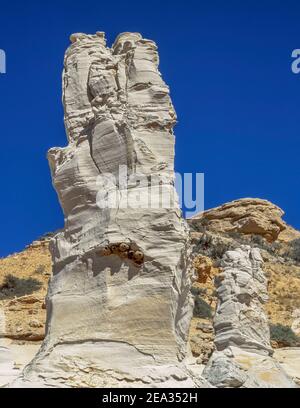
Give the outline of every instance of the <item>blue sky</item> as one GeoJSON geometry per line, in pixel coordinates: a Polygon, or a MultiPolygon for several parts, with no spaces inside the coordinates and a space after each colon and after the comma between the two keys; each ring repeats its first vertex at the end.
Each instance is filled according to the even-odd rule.
{"type": "Polygon", "coordinates": [[[25,1],[12,1],[1,4],[0,27],[0,49],[5,50],[7,57],[7,73],[0,76],[0,94],[1,142],[0,157],[1,191],[0,209],[1,219],[0,257],[19,250],[44,233],[63,227],[63,218],[56,194],[52,187],[46,154],[49,147],[66,145],[61,102],[61,75],[64,52],[69,43],[69,35],[74,32],[86,32],[105,31],[109,46],[119,32],[137,31],[158,43],[161,61],[160,69],[170,88],[179,121],[176,130],[176,169],[181,172],[205,172],[205,207],[210,208],[240,197],[258,197],[270,200],[286,210],[285,220],[299,229],[300,187],[299,153],[300,147],[300,74],[296,75],[291,72],[292,50],[300,47],[300,1],[188,1],[103,1],[87,0],[83,1],[65,0],[44,2],[29,0],[25,1]]]}

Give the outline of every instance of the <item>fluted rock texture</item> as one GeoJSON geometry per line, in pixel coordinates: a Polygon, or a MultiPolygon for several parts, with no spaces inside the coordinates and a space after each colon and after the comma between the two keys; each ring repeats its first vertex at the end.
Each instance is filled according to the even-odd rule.
{"type": "Polygon", "coordinates": [[[214,325],[216,334],[215,339],[215,343],[218,350],[221,350],[231,345],[233,345],[250,350],[255,350],[260,349],[267,352],[268,354],[272,353],[268,322],[262,306],[268,300],[267,287],[267,281],[261,267],[263,262],[259,249],[244,246],[232,251],[227,251],[222,260],[222,272],[215,278],[218,300],[218,304],[214,321],[214,325]]]}
{"type": "Polygon", "coordinates": [[[48,292],[46,338],[41,350],[33,361],[25,370],[19,384],[28,381],[48,386],[201,386],[202,382],[183,362],[189,354],[187,339],[192,310],[188,259],[189,251],[188,228],[181,214],[174,190],[174,142],[173,127],[177,119],[169,95],[169,90],[159,74],[157,48],[154,42],[143,38],[138,33],[124,33],[119,36],[111,49],[106,47],[104,34],[99,32],[95,35],[75,34],[71,36],[72,43],[65,55],[63,79],[63,98],[65,113],[65,123],[69,144],[64,148],[52,148],[49,153],[53,182],[65,215],[65,229],[54,237],[51,246],[54,268],[48,292]],[[170,208],[161,202],[161,191],[172,200],[170,208]],[[138,181],[146,175],[148,180],[146,185],[138,181]],[[152,189],[150,196],[148,182],[152,189]]]}
{"type": "Polygon", "coordinates": [[[267,287],[267,282],[262,269],[263,260],[258,249],[243,245],[241,247],[225,253],[221,264],[222,272],[215,278],[218,300],[216,314],[214,318],[215,340],[216,349],[204,371],[205,378],[213,385],[219,387],[243,387],[247,388],[264,387],[293,387],[293,383],[283,371],[275,360],[271,357],[273,353],[270,343],[270,336],[268,322],[262,305],[268,300],[267,287]]]}

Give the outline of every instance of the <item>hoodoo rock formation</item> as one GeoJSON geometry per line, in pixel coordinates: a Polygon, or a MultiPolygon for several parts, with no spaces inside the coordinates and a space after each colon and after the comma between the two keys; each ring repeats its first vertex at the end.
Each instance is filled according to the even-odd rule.
{"type": "Polygon", "coordinates": [[[262,269],[263,260],[258,249],[246,245],[239,248],[225,253],[221,265],[222,271],[215,280],[217,289],[218,305],[214,319],[215,339],[216,350],[204,370],[204,375],[211,384],[218,387],[237,387],[254,388],[259,387],[268,388],[285,387],[289,388],[295,386],[277,362],[271,357],[273,353],[270,342],[270,336],[267,318],[262,306],[268,300],[267,289],[267,282],[262,269]]]}
{"type": "Polygon", "coordinates": [[[63,99],[65,114],[65,123],[69,144],[64,148],[54,148],[48,151],[53,180],[65,217],[65,228],[52,239],[53,276],[48,291],[46,337],[41,349],[35,358],[27,367],[14,385],[79,387],[128,386],[201,386],[206,382],[185,363],[190,352],[187,344],[192,308],[190,291],[189,240],[188,228],[177,202],[174,186],[174,142],[173,127],[176,122],[176,115],[169,96],[169,90],[159,74],[157,48],[154,42],[143,38],[138,33],[125,33],[118,36],[112,48],[107,48],[103,32],[94,35],[76,34],[71,36],[71,45],[66,52],[63,77],[63,99]],[[171,207],[161,206],[162,190],[171,198],[171,207]],[[149,196],[149,186],[138,181],[146,177],[152,190],[149,196]],[[138,202],[139,206],[129,205],[138,202]]]}
{"type": "Polygon", "coordinates": [[[53,180],[65,218],[64,228],[54,234],[49,234],[21,253],[0,260],[0,337],[0,387],[227,387],[246,388],[269,387],[295,387],[293,380],[299,384],[299,343],[300,233],[282,221],[283,210],[266,200],[248,198],[234,201],[200,214],[186,222],[182,216],[174,186],[174,128],[176,116],[167,88],[158,70],[158,56],[156,44],[137,33],[120,34],[111,48],[106,47],[104,33],[98,32],[94,35],[78,33],[71,36],[71,44],[65,54],[63,78],[64,117],[68,143],[67,147],[50,149],[48,156],[53,180]],[[38,348],[42,338],[44,342],[33,360],[21,371],[38,348]],[[44,299],[49,276],[51,275],[46,301],[44,299]],[[296,347],[272,351],[283,345],[296,347]],[[45,336],[44,329],[45,306],[47,314],[45,336]],[[20,340],[28,343],[23,349],[20,340]],[[52,257],[52,275],[49,249],[52,257]]]}

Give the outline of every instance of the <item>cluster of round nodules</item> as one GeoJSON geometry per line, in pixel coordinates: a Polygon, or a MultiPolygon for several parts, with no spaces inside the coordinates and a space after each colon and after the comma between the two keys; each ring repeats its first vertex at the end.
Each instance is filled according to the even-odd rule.
{"type": "Polygon", "coordinates": [[[124,259],[128,259],[132,261],[137,265],[142,265],[144,261],[144,253],[140,250],[135,248],[137,247],[134,246],[123,242],[121,243],[115,243],[109,244],[101,248],[99,252],[101,256],[109,256],[114,254],[119,256],[120,258],[124,259]]]}

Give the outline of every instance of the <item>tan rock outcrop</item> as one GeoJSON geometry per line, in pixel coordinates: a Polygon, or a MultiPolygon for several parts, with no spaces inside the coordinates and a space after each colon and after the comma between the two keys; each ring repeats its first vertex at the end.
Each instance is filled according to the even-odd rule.
{"type": "Polygon", "coordinates": [[[276,359],[281,366],[294,381],[299,387],[300,385],[300,348],[293,347],[289,348],[284,348],[275,350],[273,358],[276,359]]]}
{"type": "Polygon", "coordinates": [[[277,206],[266,200],[251,198],[236,200],[205,212],[197,215],[190,220],[190,224],[198,224],[209,231],[221,233],[235,232],[241,234],[253,234],[263,236],[267,241],[272,242],[276,240],[281,232],[287,228],[286,224],[282,219],[284,212],[277,206]]]}
{"type": "MultiPolygon", "coordinates": [[[[194,257],[210,257],[215,263],[219,262],[222,256],[227,250],[237,248],[241,245],[248,245],[260,248],[264,261],[264,271],[268,280],[268,287],[269,301],[264,305],[270,324],[275,325],[280,324],[292,328],[294,310],[300,309],[300,232],[285,223],[281,218],[283,211],[273,204],[261,199],[243,199],[227,203],[220,207],[213,209],[188,220],[191,230],[191,234],[194,246],[194,257]],[[241,228],[240,220],[252,220],[250,224],[263,225],[261,229],[252,229],[250,233],[241,228]],[[273,238],[281,231],[275,240],[269,241],[268,234],[277,230],[273,238]]],[[[272,340],[273,347],[281,347],[283,343],[272,340]]],[[[207,287],[211,286],[208,279],[207,287]]]]}
{"type": "Polygon", "coordinates": [[[295,309],[292,314],[293,321],[291,327],[294,333],[298,336],[300,336],[300,309],[295,309]]]}
{"type": "Polygon", "coordinates": [[[208,361],[214,350],[214,331],[213,327],[212,320],[207,318],[206,319],[194,317],[191,322],[190,331],[190,335],[189,339],[192,352],[193,356],[197,358],[197,364],[207,364],[208,361]]]}
{"type": "Polygon", "coordinates": [[[25,341],[39,341],[43,339],[45,335],[45,323],[46,317],[45,298],[47,291],[48,282],[51,274],[52,268],[51,256],[49,250],[49,239],[37,240],[23,251],[4,258],[0,260],[0,308],[2,311],[2,323],[0,326],[0,336],[6,338],[25,341]]]}
{"type": "Polygon", "coordinates": [[[213,263],[211,259],[208,257],[200,255],[198,255],[194,258],[193,263],[193,265],[195,269],[197,276],[196,278],[199,283],[206,283],[209,278],[211,278],[212,274],[213,263]]]}
{"type": "Polygon", "coordinates": [[[269,261],[264,263],[264,270],[268,280],[268,287],[269,301],[265,306],[268,316],[270,322],[274,324],[280,324],[291,327],[294,320],[294,312],[300,308],[300,265],[286,264],[279,262],[269,261]]]}

